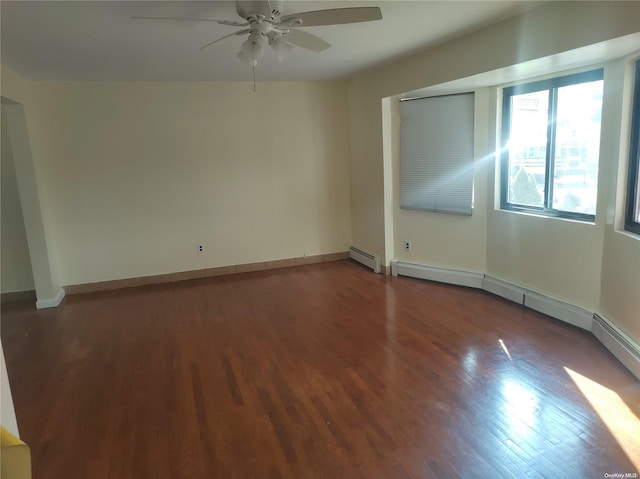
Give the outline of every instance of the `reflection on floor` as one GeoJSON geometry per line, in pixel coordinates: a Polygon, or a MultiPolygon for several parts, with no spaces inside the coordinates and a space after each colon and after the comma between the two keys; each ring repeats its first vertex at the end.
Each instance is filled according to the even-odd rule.
{"type": "Polygon", "coordinates": [[[80,478],[325,478],[601,478],[610,473],[638,473],[640,384],[592,335],[481,291],[413,279],[378,276],[347,260],[332,263],[152,286],[70,296],[55,310],[37,310],[29,303],[2,305],[2,339],[22,438],[30,445],[37,479],[80,478]]]}

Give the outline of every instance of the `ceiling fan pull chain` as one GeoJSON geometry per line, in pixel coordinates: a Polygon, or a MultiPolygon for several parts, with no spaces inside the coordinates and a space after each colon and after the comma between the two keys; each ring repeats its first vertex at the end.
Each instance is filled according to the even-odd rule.
{"type": "Polygon", "coordinates": [[[253,92],[256,93],[256,85],[255,68],[255,63],[252,63],[253,81],[253,92]]]}

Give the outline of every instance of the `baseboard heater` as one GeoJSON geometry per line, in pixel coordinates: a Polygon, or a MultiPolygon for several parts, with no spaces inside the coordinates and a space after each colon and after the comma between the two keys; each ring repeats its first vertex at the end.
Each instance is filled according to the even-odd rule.
{"type": "Polygon", "coordinates": [[[393,276],[400,275],[485,290],[509,300],[591,332],[593,319],[593,313],[568,303],[480,273],[461,271],[435,267],[420,264],[410,263],[395,260],[391,262],[393,276]]]}
{"type": "Polygon", "coordinates": [[[640,345],[605,318],[596,313],[593,313],[567,302],[556,299],[543,294],[532,291],[518,285],[483,274],[439,268],[421,264],[410,263],[393,260],[391,266],[393,276],[405,276],[428,280],[481,289],[552,317],[569,324],[591,332],[614,356],[640,380],[640,345]]]}
{"type": "Polygon", "coordinates": [[[621,331],[608,320],[596,313],[593,316],[593,323],[592,332],[601,343],[633,373],[636,377],[640,379],[640,345],[621,331]]]}
{"type": "Polygon", "coordinates": [[[380,262],[378,258],[370,254],[352,246],[351,245],[349,252],[350,258],[365,266],[370,268],[376,273],[381,273],[381,267],[380,262]]]}
{"type": "Polygon", "coordinates": [[[481,288],[484,275],[479,273],[468,272],[435,267],[425,265],[394,260],[392,263],[392,274],[395,276],[399,275],[457,285],[475,288],[481,288]]]}

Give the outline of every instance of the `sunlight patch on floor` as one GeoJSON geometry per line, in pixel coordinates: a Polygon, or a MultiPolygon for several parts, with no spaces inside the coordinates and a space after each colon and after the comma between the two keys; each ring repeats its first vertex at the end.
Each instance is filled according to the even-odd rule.
{"type": "Polygon", "coordinates": [[[498,340],[501,347],[509,359],[510,360],[512,360],[512,358],[505,344],[502,339],[500,339],[498,340]]]}
{"type": "Polygon", "coordinates": [[[617,393],[584,376],[569,368],[564,367],[565,370],[602,420],[634,466],[640,471],[640,420],[629,408],[617,393]]]}
{"type": "Polygon", "coordinates": [[[510,432],[516,440],[522,439],[529,436],[535,431],[538,419],[537,415],[539,408],[539,398],[530,388],[511,379],[507,379],[502,382],[502,393],[505,400],[504,405],[504,409],[510,432]]]}

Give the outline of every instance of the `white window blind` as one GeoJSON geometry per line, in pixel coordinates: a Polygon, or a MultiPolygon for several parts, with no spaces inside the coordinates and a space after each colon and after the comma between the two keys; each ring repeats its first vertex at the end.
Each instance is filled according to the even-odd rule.
{"type": "Polygon", "coordinates": [[[461,94],[400,101],[401,128],[400,203],[401,208],[467,215],[472,214],[473,168],[474,93],[461,94]]]}

